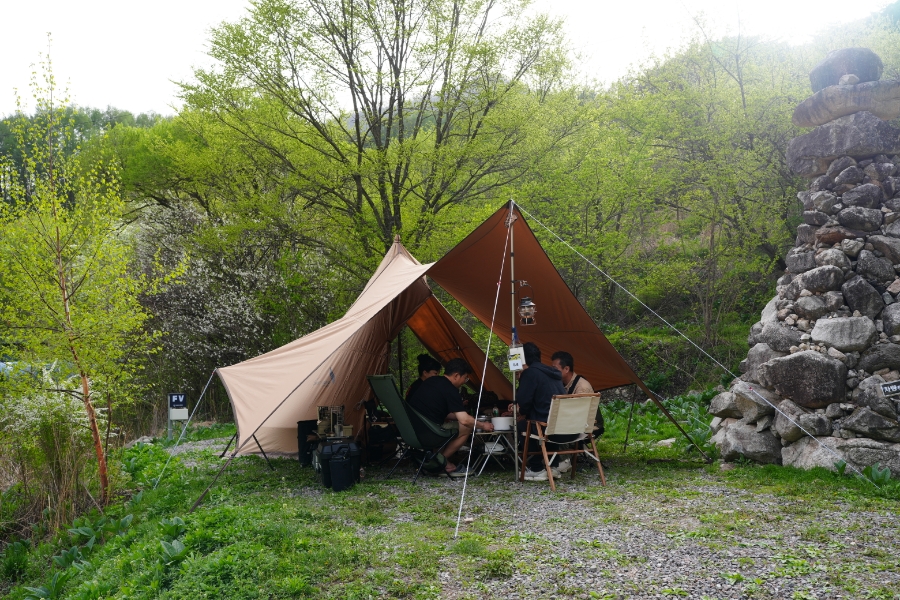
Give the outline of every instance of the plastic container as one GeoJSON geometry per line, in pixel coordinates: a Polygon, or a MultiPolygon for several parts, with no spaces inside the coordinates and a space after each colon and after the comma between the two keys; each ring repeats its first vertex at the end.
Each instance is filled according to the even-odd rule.
{"type": "Polygon", "coordinates": [[[359,482],[360,464],[360,449],[356,443],[347,441],[333,442],[329,440],[321,443],[314,453],[313,462],[320,484],[327,488],[332,488],[333,484],[331,461],[335,456],[349,456],[351,477],[355,482],[359,482]]]}
{"type": "Polygon", "coordinates": [[[297,434],[298,440],[298,460],[301,465],[310,465],[312,461],[312,453],[316,446],[316,442],[309,442],[310,435],[316,431],[317,424],[316,420],[297,421],[298,430],[297,434]]]}
{"type": "Polygon", "coordinates": [[[498,416],[491,419],[495,431],[508,431],[512,430],[513,422],[513,417],[500,417],[498,416]]]}
{"type": "Polygon", "coordinates": [[[359,479],[359,472],[358,459],[355,471],[353,465],[353,460],[351,456],[349,447],[344,446],[331,456],[329,463],[332,490],[336,492],[351,488],[359,479]]]}

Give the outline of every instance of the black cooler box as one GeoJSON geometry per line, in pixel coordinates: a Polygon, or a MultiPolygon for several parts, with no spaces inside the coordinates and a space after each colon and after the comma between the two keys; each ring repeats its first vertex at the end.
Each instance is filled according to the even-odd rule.
{"type": "Polygon", "coordinates": [[[313,453],[313,465],[316,471],[319,482],[326,488],[333,488],[336,492],[348,488],[360,481],[360,448],[356,443],[346,438],[343,440],[328,439],[320,444],[313,453]]]}

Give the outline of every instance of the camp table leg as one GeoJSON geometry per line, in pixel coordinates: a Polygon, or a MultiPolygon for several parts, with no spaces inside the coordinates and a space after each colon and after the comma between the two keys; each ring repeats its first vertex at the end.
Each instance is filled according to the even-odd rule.
{"type": "Polygon", "coordinates": [[[266,454],[262,448],[261,445],[255,435],[252,436],[257,445],[264,457],[268,465],[272,471],[276,471],[274,467],[269,460],[266,454]]]}

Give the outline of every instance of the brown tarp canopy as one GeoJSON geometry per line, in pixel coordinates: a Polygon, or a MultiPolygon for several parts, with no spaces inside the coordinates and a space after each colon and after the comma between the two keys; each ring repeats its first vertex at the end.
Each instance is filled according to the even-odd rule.
{"type": "MultiPolygon", "coordinates": [[[[504,399],[512,398],[511,384],[493,363],[487,362],[487,375],[483,374],[485,355],[434,296],[424,278],[428,275],[488,327],[491,323],[501,266],[503,270],[494,331],[508,345],[511,341],[510,308],[510,256],[503,250],[510,232],[505,222],[511,212],[504,206],[435,264],[422,265],[396,240],[354,304],[341,319],[280,348],[241,363],[218,369],[232,404],[238,431],[237,453],[256,453],[254,434],[265,451],[296,453],[296,421],[317,419],[316,406],[344,405],[346,422],[360,427],[364,414],[360,406],[371,394],[365,376],[386,371],[391,342],[407,324],[428,350],[445,361],[459,356],[476,369],[475,380],[485,379],[485,387],[504,399]]],[[[563,349],[574,355],[575,369],[598,391],[635,383],[659,404],[655,397],[612,346],[564,282],[522,216],[514,210],[515,279],[528,281],[533,287],[533,298],[538,307],[536,325],[518,328],[521,342],[534,341],[542,350],[542,361],[549,364],[552,353],[563,349]]]]}
{"type": "MultiPolygon", "coordinates": [[[[518,326],[517,333],[521,342],[535,342],[542,351],[542,362],[549,365],[551,354],[562,349],[574,355],[575,371],[588,380],[596,391],[632,384],[638,385],[651,398],[655,397],[608,340],[568,287],[519,212],[515,210],[514,236],[515,278],[529,283],[534,288],[518,287],[516,302],[524,295],[531,296],[537,307],[535,325],[518,326]]],[[[500,209],[429,269],[427,274],[487,326],[491,324],[499,271],[503,263],[503,280],[494,331],[507,345],[511,342],[510,291],[510,248],[504,252],[509,229],[506,224],[510,208],[505,207],[500,209]]]]}

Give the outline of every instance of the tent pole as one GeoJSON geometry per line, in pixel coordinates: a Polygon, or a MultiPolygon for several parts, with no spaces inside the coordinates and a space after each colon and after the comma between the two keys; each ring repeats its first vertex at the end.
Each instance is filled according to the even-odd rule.
{"type": "Polygon", "coordinates": [[[197,509],[204,499],[207,494],[216,482],[222,473],[229,465],[235,457],[237,453],[237,448],[231,455],[216,475],[212,482],[207,487],[193,505],[189,511],[189,515],[197,509]]]}
{"type": "Polygon", "coordinates": [[[632,397],[628,423],[626,431],[626,435],[625,440],[623,446],[623,452],[627,450],[627,446],[630,432],[630,430],[637,392],[637,386],[635,385],[632,397]]]}
{"type": "MultiPolygon", "coordinates": [[[[514,224],[515,220],[514,213],[515,202],[511,197],[509,205],[509,212],[508,221],[510,244],[510,266],[511,288],[511,345],[515,342],[516,332],[516,321],[515,288],[516,283],[514,269],[514,224]]],[[[518,440],[518,417],[516,399],[516,371],[511,371],[513,420],[514,442],[514,459],[515,473],[514,480],[519,481],[519,469],[524,470],[525,464],[519,465],[518,440]]]]}
{"type": "Polygon", "coordinates": [[[399,387],[401,391],[404,390],[403,377],[403,370],[404,364],[403,357],[402,340],[402,336],[404,327],[398,333],[397,340],[398,344],[397,348],[398,362],[398,371],[399,387]]]}
{"type": "Polygon", "coordinates": [[[237,431],[230,439],[228,443],[225,448],[220,455],[220,458],[224,458],[225,455],[230,447],[231,443],[236,440],[237,435],[237,431]]]}
{"type": "Polygon", "coordinates": [[[269,460],[266,454],[262,448],[255,434],[252,436],[257,445],[264,457],[268,465],[272,471],[276,471],[274,467],[269,460]]]}

